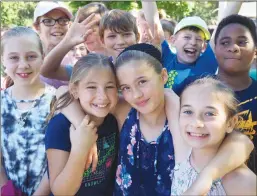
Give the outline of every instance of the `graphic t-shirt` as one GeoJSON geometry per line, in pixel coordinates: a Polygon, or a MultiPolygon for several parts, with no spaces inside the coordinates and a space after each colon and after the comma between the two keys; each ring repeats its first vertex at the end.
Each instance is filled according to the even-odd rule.
{"type": "Polygon", "coordinates": [[[235,91],[236,96],[240,103],[239,104],[240,115],[243,119],[239,124],[239,128],[242,129],[243,133],[249,136],[250,139],[254,142],[255,150],[252,152],[247,164],[249,168],[257,174],[257,164],[256,160],[257,152],[256,154],[257,140],[256,134],[257,128],[257,81],[256,81],[252,79],[252,83],[247,89],[240,91],[235,91]]]}
{"type": "MultiPolygon", "coordinates": [[[[98,162],[96,172],[92,173],[90,168],[84,172],[82,181],[81,186],[76,195],[82,196],[86,195],[99,196],[111,196],[113,193],[115,177],[115,173],[117,164],[118,142],[118,127],[116,119],[113,115],[109,114],[105,119],[102,125],[98,127],[98,138],[97,142],[98,156],[98,162]]],[[[61,113],[52,118],[48,125],[46,133],[46,142],[45,140],[46,149],[57,149],[69,152],[71,151],[71,147],[70,134],[69,129],[71,124],[68,119],[61,113]]]]}
{"type": "Polygon", "coordinates": [[[175,91],[179,88],[181,84],[187,77],[194,76],[198,76],[204,74],[215,74],[218,67],[218,64],[215,56],[210,46],[210,44],[208,44],[206,49],[204,53],[200,56],[198,58],[196,62],[192,64],[185,64],[179,63],[177,59],[177,55],[173,53],[169,46],[168,42],[165,39],[162,44],[162,62],[165,69],[166,67],[168,74],[168,80],[166,84],[165,83],[165,88],[171,88],[175,91]]]}

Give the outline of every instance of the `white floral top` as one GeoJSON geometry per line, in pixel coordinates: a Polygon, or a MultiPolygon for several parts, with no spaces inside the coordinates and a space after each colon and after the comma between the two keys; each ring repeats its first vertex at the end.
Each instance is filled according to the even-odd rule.
{"type": "MultiPolygon", "coordinates": [[[[190,159],[191,153],[190,153],[187,159],[183,162],[176,164],[174,169],[171,174],[172,180],[171,192],[171,196],[175,196],[182,195],[192,184],[196,179],[199,173],[193,168],[190,162],[190,159]]],[[[222,184],[221,180],[216,180],[218,181],[213,182],[212,186],[210,190],[207,195],[210,196],[224,196],[227,194],[226,193],[222,184]]]]}

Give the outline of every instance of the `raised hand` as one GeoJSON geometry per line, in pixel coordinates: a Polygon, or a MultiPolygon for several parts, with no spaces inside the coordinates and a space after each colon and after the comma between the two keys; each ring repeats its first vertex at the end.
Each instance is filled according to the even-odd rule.
{"type": "Polygon", "coordinates": [[[96,127],[94,122],[92,121],[90,121],[90,119],[88,115],[86,115],[76,130],[75,129],[73,125],[71,125],[70,130],[70,137],[72,148],[72,150],[74,150],[81,153],[81,155],[85,155],[86,156],[88,155],[93,145],[94,144],[95,144],[98,137],[97,132],[97,127],[96,127]]]}
{"type": "Polygon", "coordinates": [[[95,17],[95,15],[94,13],[81,22],[79,22],[82,14],[81,13],[82,10],[80,9],[79,8],[78,13],[74,21],[68,31],[64,39],[72,43],[74,46],[82,43],[86,41],[87,36],[93,32],[93,27],[97,24],[98,24],[100,19],[95,17]]]}

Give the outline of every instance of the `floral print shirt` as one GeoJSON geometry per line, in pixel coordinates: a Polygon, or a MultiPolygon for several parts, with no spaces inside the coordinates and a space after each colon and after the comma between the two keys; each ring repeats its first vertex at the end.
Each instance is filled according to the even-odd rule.
{"type": "Polygon", "coordinates": [[[164,125],[162,134],[156,140],[149,143],[145,140],[140,130],[139,121],[139,116],[136,110],[132,108],[122,128],[120,136],[120,152],[118,160],[118,165],[116,173],[115,195],[130,196],[149,196],[153,195],[157,196],[170,196],[170,189],[171,183],[170,174],[175,164],[174,157],[174,152],[172,136],[166,121],[165,125],[164,125]]]}

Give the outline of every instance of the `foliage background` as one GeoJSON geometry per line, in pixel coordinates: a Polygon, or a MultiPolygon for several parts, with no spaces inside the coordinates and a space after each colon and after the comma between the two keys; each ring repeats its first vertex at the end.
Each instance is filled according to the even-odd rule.
{"type": "MultiPolygon", "coordinates": [[[[209,24],[213,23],[217,16],[218,1],[176,1],[157,1],[158,9],[164,9],[169,17],[174,19],[178,21],[184,17],[187,16],[197,15],[201,17],[209,24]]],[[[31,26],[33,21],[33,13],[36,6],[37,2],[33,1],[3,1],[0,3],[1,21],[1,27],[10,27],[18,25],[27,26],[31,26]]],[[[141,1],[98,1],[105,3],[109,9],[122,9],[124,10],[141,9],[141,1]]],[[[94,1],[69,1],[64,3],[70,7],[73,13],[75,13],[79,6],[83,6],[94,1]]]]}

